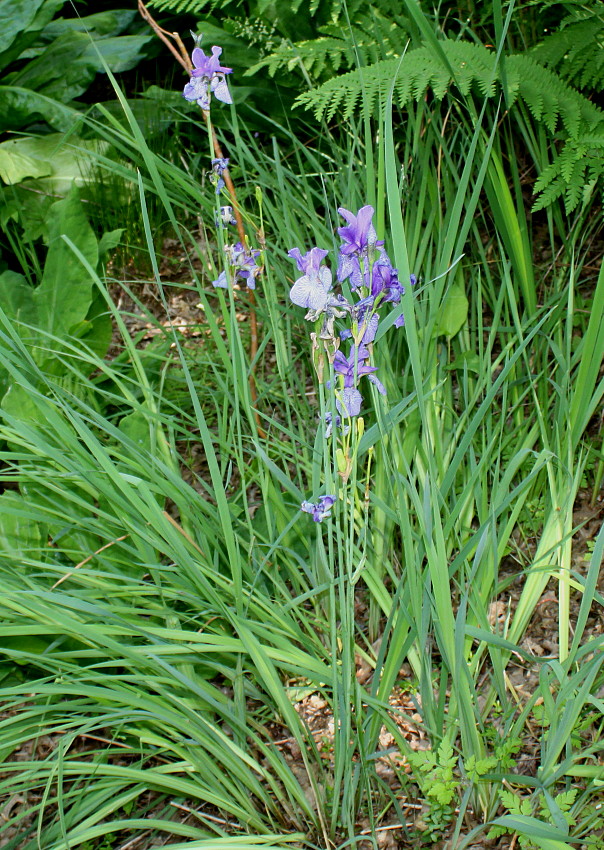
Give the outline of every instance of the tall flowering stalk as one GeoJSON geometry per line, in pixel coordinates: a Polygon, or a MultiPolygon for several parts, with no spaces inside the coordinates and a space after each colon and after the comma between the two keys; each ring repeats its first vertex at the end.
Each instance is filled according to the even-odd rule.
{"type": "MultiPolygon", "coordinates": [[[[358,442],[364,430],[363,409],[368,384],[372,384],[381,395],[386,396],[386,389],[377,375],[377,366],[372,363],[375,340],[383,313],[395,311],[394,327],[405,325],[400,303],[405,290],[373,225],[374,209],[367,204],[355,214],[341,207],[338,211],[347,224],[337,229],[342,240],[335,263],[327,266],[328,250],[315,246],[303,254],[297,246],[288,252],[302,274],[295,281],[289,292],[290,300],[307,311],[304,318],[315,326],[311,334],[313,361],[320,385],[321,423],[326,441],[331,439],[332,451],[325,454],[324,485],[327,491],[316,503],[304,501],[302,509],[319,522],[337,512],[337,501],[343,502],[342,511],[349,510],[349,533],[346,540],[347,552],[346,561],[350,580],[358,581],[359,569],[353,563],[358,442]],[[322,511],[322,500],[329,500],[329,510],[322,511]],[[349,296],[341,291],[342,284],[348,284],[349,296]]],[[[369,475],[367,470],[365,508],[368,509],[369,475]]],[[[412,275],[409,282],[413,286],[417,279],[412,275]]]]}
{"type": "MultiPolygon", "coordinates": [[[[255,261],[260,252],[249,250],[243,220],[237,199],[236,191],[228,170],[229,158],[225,157],[217,138],[210,116],[212,98],[228,104],[233,102],[226,78],[233,70],[220,64],[222,48],[214,45],[209,56],[198,46],[202,36],[195,36],[196,44],[190,57],[178,33],[170,32],[160,27],[150,14],[142,0],[138,0],[138,9],[143,18],[166,45],[190,77],[182,92],[185,99],[196,103],[202,110],[206,123],[212,155],[211,164],[211,179],[219,196],[224,187],[230,196],[231,203],[229,207],[220,207],[220,213],[217,217],[218,225],[235,224],[239,240],[235,245],[224,245],[224,251],[227,269],[212,284],[223,289],[230,282],[244,282],[248,291],[250,338],[249,361],[254,364],[258,350],[258,329],[254,294],[255,282],[262,269],[255,261]]],[[[249,389],[255,424],[259,437],[265,437],[257,408],[257,391],[253,365],[249,374],[249,389]]]]}
{"type": "MultiPolygon", "coordinates": [[[[307,310],[305,318],[316,325],[312,334],[315,367],[320,383],[334,390],[334,410],[325,410],[326,436],[331,437],[334,431],[344,457],[344,467],[340,462],[338,471],[343,479],[348,477],[352,464],[347,438],[353,421],[360,415],[364,402],[362,390],[365,377],[383,396],[387,392],[376,374],[377,367],[371,364],[374,343],[385,309],[396,310],[395,327],[404,326],[404,318],[399,306],[404,289],[381,241],[377,237],[372,221],[375,210],[368,205],[361,208],[356,215],[341,207],[338,211],[347,224],[337,229],[342,240],[336,264],[336,280],[340,284],[347,282],[351,293],[351,299],[335,290],[332,271],[325,261],[330,252],[316,246],[303,255],[298,247],[287,252],[303,274],[292,285],[289,296],[293,303],[307,310]],[[340,348],[345,340],[347,345],[347,355],[340,348]],[[330,368],[330,376],[326,377],[326,361],[330,368]],[[335,323],[343,319],[338,331],[335,323]]],[[[409,282],[414,285],[417,279],[412,275],[409,282]]]]}
{"type": "Polygon", "coordinates": [[[356,787],[363,786],[364,778],[371,769],[363,750],[364,732],[361,725],[364,695],[355,674],[355,587],[362,574],[370,527],[369,518],[371,450],[364,471],[364,495],[359,495],[357,454],[364,427],[363,411],[369,385],[373,385],[380,395],[385,396],[387,391],[378,376],[373,357],[379,326],[386,312],[396,312],[393,324],[399,328],[405,323],[400,306],[404,288],[373,225],[374,208],[365,205],[355,214],[343,208],[338,211],[346,223],[337,230],[342,240],[335,263],[327,265],[328,251],[317,246],[304,253],[295,247],[288,252],[301,274],[290,289],[290,301],[306,310],[305,318],[314,325],[310,336],[321,405],[320,424],[326,446],[323,471],[325,492],[314,501],[304,501],[300,508],[317,523],[328,522],[326,564],[329,614],[332,624],[332,655],[334,690],[334,766],[333,799],[342,799],[339,809],[333,813],[333,830],[340,814],[349,819],[349,828],[353,829],[355,805],[348,792],[352,785],[344,781],[345,773],[354,762],[361,774],[356,787]],[[364,536],[359,533],[359,527],[364,525],[364,536]]]}

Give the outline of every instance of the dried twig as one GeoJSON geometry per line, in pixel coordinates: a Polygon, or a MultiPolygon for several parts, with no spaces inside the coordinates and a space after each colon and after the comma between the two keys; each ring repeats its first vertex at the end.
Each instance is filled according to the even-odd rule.
{"type": "Polygon", "coordinates": [[[167,511],[162,511],[163,515],[183,536],[201,555],[205,557],[203,552],[201,549],[190,536],[182,527],[167,511]]]}
{"type": "Polygon", "coordinates": [[[153,830],[149,829],[131,839],[124,844],[120,846],[119,850],[129,850],[145,838],[151,834],[153,830]]]}
{"type": "Polygon", "coordinates": [[[113,545],[126,539],[130,535],[126,534],[107,543],[84,559],[75,566],[73,570],[63,576],[58,580],[55,583],[50,589],[53,590],[74,574],[75,570],[79,569],[90,561],[97,555],[113,545]]]}
{"type": "Polygon", "coordinates": [[[193,808],[171,800],[169,804],[179,810],[186,812],[191,815],[193,815],[201,819],[206,819],[218,824],[232,828],[236,828],[240,825],[233,823],[218,817],[210,815],[198,809],[193,809],[193,808]]]}
{"type": "Polygon", "coordinates": [[[176,59],[183,67],[187,74],[190,76],[192,68],[191,61],[184,45],[178,33],[165,30],[159,26],[148,11],[142,0],[138,0],[138,10],[142,17],[151,27],[159,38],[165,43],[176,59]],[[171,43],[170,38],[176,42],[178,49],[171,43]]]}

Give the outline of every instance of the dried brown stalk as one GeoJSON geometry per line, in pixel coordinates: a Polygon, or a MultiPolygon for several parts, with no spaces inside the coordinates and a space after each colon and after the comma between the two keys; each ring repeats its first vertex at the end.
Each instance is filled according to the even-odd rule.
{"type": "Polygon", "coordinates": [[[50,589],[53,590],[66,580],[72,576],[74,572],[92,560],[97,555],[114,545],[126,539],[130,535],[126,534],[107,543],[78,563],[75,566],[73,570],[67,573],[55,582],[55,583],[50,589]]]}
{"type": "Polygon", "coordinates": [[[179,34],[175,32],[170,32],[160,27],[150,14],[142,0],[138,0],[138,10],[142,17],[151,27],[159,38],[165,43],[176,59],[183,67],[187,74],[190,76],[192,68],[191,61],[179,34]],[[170,38],[176,42],[178,49],[171,43],[170,38]]]}

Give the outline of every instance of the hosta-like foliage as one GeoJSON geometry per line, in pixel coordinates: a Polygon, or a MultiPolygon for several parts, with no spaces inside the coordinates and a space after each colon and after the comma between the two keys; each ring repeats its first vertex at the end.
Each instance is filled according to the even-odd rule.
{"type": "MultiPolygon", "coordinates": [[[[467,96],[476,94],[483,98],[494,98],[503,92],[501,67],[496,65],[496,54],[482,45],[444,39],[440,43],[447,62],[443,61],[431,48],[424,46],[406,52],[403,56],[379,61],[369,66],[335,77],[317,88],[300,96],[296,102],[313,109],[317,117],[326,116],[329,120],[337,112],[348,118],[357,109],[362,98],[366,108],[373,109],[393,89],[394,102],[401,108],[411,100],[419,100],[429,94],[437,100],[442,100],[450,91],[467,96]]],[[[576,208],[586,184],[598,179],[604,169],[602,154],[604,135],[604,111],[567,83],[556,73],[543,66],[531,55],[523,53],[509,56],[505,59],[505,85],[506,105],[510,110],[519,101],[529,110],[535,120],[543,124],[550,133],[568,141],[540,177],[535,190],[542,193],[534,205],[537,209],[547,205],[563,194],[567,211],[576,208]]]]}

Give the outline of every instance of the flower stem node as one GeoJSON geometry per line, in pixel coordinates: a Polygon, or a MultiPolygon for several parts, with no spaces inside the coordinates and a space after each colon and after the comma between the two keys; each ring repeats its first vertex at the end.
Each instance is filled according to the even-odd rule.
{"type": "Polygon", "coordinates": [[[342,478],[343,482],[347,481],[352,470],[352,459],[348,450],[344,451],[341,447],[336,450],[336,462],[339,476],[342,478]]]}

